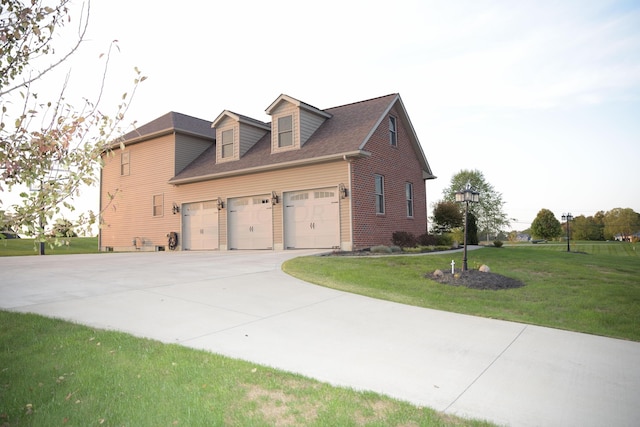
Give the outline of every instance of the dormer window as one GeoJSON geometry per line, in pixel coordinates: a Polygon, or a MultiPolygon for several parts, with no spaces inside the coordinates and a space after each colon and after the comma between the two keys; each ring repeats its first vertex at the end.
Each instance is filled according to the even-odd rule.
{"type": "Polygon", "coordinates": [[[293,146],[293,128],[292,124],[293,120],[291,115],[278,118],[278,148],[293,146]]]}
{"type": "Polygon", "coordinates": [[[221,151],[222,158],[229,158],[233,157],[234,153],[234,140],[233,129],[222,131],[222,138],[221,145],[222,153],[221,151]]]}
{"type": "Polygon", "coordinates": [[[396,147],[397,147],[397,135],[396,118],[392,116],[389,116],[389,134],[390,142],[391,146],[396,147]]]}

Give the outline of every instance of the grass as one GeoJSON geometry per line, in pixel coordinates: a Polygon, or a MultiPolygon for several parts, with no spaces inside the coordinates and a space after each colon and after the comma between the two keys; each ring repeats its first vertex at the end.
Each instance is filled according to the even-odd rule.
{"type": "MultiPolygon", "coordinates": [[[[45,255],[71,254],[99,253],[98,237],[78,237],[67,239],[68,244],[62,243],[60,246],[52,245],[45,243],[45,255]]],[[[0,256],[16,256],[39,255],[39,244],[33,239],[0,239],[0,256]]]]}
{"type": "Polygon", "coordinates": [[[335,387],[297,375],[210,353],[133,337],[128,334],[99,330],[37,315],[0,311],[0,407],[0,426],[102,425],[109,426],[247,426],[299,425],[320,426],[409,426],[489,426],[486,422],[467,420],[450,416],[373,393],[335,387]]]}
{"type": "Polygon", "coordinates": [[[305,257],[288,260],[282,268],[291,275],[316,284],[345,291],[416,306],[538,325],[617,338],[640,341],[640,261],[634,245],[629,243],[604,243],[599,244],[587,243],[572,244],[572,253],[566,253],[566,244],[518,245],[499,248],[485,248],[468,252],[469,268],[476,268],[483,264],[489,265],[492,272],[521,280],[527,285],[521,288],[498,291],[483,291],[440,284],[426,277],[436,269],[449,270],[452,258],[460,267],[462,253],[410,256],[362,257],[305,257]]]}

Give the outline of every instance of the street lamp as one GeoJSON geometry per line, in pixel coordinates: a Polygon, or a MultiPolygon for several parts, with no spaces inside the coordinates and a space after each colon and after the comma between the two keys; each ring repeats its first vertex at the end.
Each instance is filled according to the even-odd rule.
{"type": "Polygon", "coordinates": [[[567,237],[567,252],[570,252],[570,222],[573,218],[572,214],[570,213],[563,213],[562,218],[563,221],[566,221],[567,237]]]}
{"type": "Polygon", "coordinates": [[[465,211],[464,234],[464,246],[463,267],[463,271],[467,271],[467,235],[468,217],[469,203],[479,203],[479,192],[473,190],[469,182],[468,182],[465,189],[455,193],[455,198],[456,202],[465,203],[465,211]]]}

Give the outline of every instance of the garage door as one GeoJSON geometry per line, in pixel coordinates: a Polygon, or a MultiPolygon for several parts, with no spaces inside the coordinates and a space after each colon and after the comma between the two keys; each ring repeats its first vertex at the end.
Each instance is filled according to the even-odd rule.
{"type": "Polygon", "coordinates": [[[182,246],[184,250],[211,250],[219,248],[218,210],[216,201],[201,202],[193,203],[183,205],[182,212],[182,227],[183,229],[182,246]]]}
{"type": "Polygon", "coordinates": [[[228,207],[228,245],[229,249],[273,249],[273,225],[271,195],[257,196],[229,199],[228,207]]]}
{"type": "Polygon", "coordinates": [[[291,249],[312,248],[335,248],[340,246],[339,227],[339,202],[338,193],[336,188],[319,189],[284,193],[284,207],[285,248],[291,249]]]}

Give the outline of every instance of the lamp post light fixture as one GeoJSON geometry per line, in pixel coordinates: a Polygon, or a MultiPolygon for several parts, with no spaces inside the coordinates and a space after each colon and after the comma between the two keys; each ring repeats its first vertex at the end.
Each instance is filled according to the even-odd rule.
{"type": "Polygon", "coordinates": [[[464,190],[459,191],[455,193],[455,198],[456,202],[465,203],[465,209],[464,232],[464,245],[463,266],[462,270],[467,272],[467,237],[468,217],[469,203],[479,203],[479,192],[472,189],[470,183],[468,182],[464,190]]]}
{"type": "Polygon", "coordinates": [[[563,213],[562,218],[563,221],[566,221],[567,241],[567,252],[570,252],[570,222],[573,218],[572,214],[570,213],[563,213]]]}

